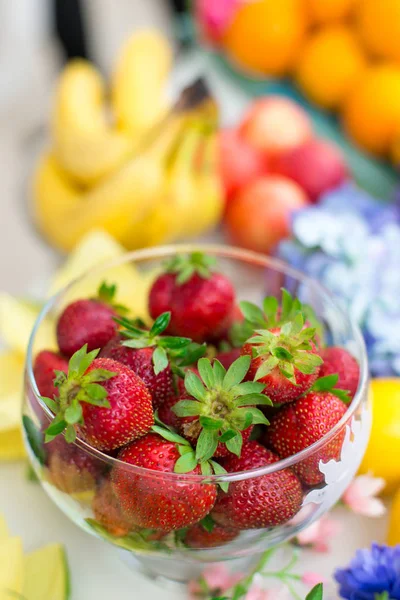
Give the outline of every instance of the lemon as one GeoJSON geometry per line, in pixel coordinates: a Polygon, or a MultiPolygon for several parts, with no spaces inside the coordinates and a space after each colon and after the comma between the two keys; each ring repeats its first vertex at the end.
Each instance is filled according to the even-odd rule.
{"type": "Polygon", "coordinates": [[[372,429],[368,447],[360,468],[361,473],[370,473],[376,477],[382,477],[386,482],[385,492],[393,492],[400,484],[400,378],[396,379],[376,379],[372,381],[373,413],[372,429]]]}
{"type": "Polygon", "coordinates": [[[351,12],[358,0],[306,0],[306,5],[312,22],[317,23],[326,23],[340,20],[347,17],[351,12]]]}
{"type": "Polygon", "coordinates": [[[234,18],[227,28],[223,37],[222,44],[229,57],[243,68],[252,72],[269,75],[281,75],[287,72],[293,65],[304,38],[307,24],[303,3],[299,0],[260,0],[241,3],[235,12],[234,18]]]}
{"type": "Polygon", "coordinates": [[[378,155],[387,155],[391,148],[400,124],[400,65],[390,64],[384,64],[372,65],[363,71],[357,79],[356,84],[352,89],[346,99],[343,106],[343,123],[346,130],[356,143],[366,150],[378,155]]]}
{"type": "Polygon", "coordinates": [[[312,35],[305,44],[298,63],[295,76],[299,85],[305,94],[314,102],[326,108],[331,109],[337,108],[342,102],[364,66],[366,61],[361,48],[352,29],[345,25],[330,25],[312,35]]]}
{"type": "Polygon", "coordinates": [[[362,40],[369,52],[379,57],[400,62],[400,4],[399,0],[363,0],[358,3],[357,17],[356,19],[358,31],[362,40]]]}

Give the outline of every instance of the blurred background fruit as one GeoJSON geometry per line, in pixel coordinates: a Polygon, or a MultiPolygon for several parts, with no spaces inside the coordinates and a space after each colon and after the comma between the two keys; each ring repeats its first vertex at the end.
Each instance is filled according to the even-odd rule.
{"type": "Polygon", "coordinates": [[[267,154],[275,155],[294,148],[312,136],[312,128],[311,123],[305,111],[296,103],[282,96],[267,96],[253,101],[244,117],[240,126],[240,131],[244,139],[252,145],[267,154]]]}
{"type": "MultiPolygon", "coordinates": [[[[341,24],[334,24],[317,31],[308,38],[300,55],[295,71],[295,78],[302,91],[312,101],[327,109],[339,109],[347,95],[366,63],[366,58],[354,32],[349,25],[341,24]]],[[[318,5],[323,6],[324,2],[318,5]]]]}
{"type": "Polygon", "coordinates": [[[230,59],[246,70],[259,75],[282,75],[287,73],[294,64],[305,35],[307,26],[307,19],[302,0],[258,0],[254,2],[239,3],[234,14],[223,35],[222,44],[230,59]]]}
{"type": "Polygon", "coordinates": [[[345,101],[343,109],[343,121],[345,129],[360,146],[375,154],[384,156],[388,154],[394,141],[400,122],[400,65],[390,64],[380,64],[371,66],[362,73],[345,101]]]}
{"type": "Polygon", "coordinates": [[[360,473],[370,473],[377,477],[382,477],[386,482],[385,493],[390,493],[396,490],[400,485],[400,379],[374,379],[371,384],[373,407],[373,418],[372,429],[369,444],[360,469],[360,473]]]}
{"type": "Polygon", "coordinates": [[[290,229],[289,224],[291,214],[307,205],[308,199],[301,187],[294,182],[284,177],[276,175],[262,177],[243,187],[234,200],[228,207],[226,218],[226,226],[229,239],[234,244],[260,252],[270,253],[281,239],[287,237],[290,229]]]}
{"type": "Polygon", "coordinates": [[[310,18],[311,22],[317,24],[323,24],[341,20],[350,16],[352,11],[359,0],[305,0],[306,7],[310,18]]]}
{"type": "Polygon", "coordinates": [[[357,2],[356,21],[357,29],[361,39],[370,53],[377,57],[395,61],[399,63],[400,59],[400,3],[396,0],[360,0],[357,2]]]}
{"type": "Polygon", "coordinates": [[[392,546],[400,545],[400,489],[398,489],[395,495],[391,506],[390,513],[389,525],[387,535],[387,543],[392,546]]]}
{"type": "Polygon", "coordinates": [[[348,169],[341,152],[333,143],[325,140],[317,139],[311,139],[276,158],[273,164],[273,170],[291,179],[300,185],[310,199],[315,202],[326,192],[337,187],[345,180],[348,175],[348,169]]]}

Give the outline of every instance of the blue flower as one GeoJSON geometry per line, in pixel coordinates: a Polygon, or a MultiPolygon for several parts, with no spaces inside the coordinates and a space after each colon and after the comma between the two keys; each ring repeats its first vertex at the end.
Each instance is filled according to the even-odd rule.
{"type": "Polygon", "coordinates": [[[355,556],[350,563],[349,567],[345,569],[338,569],[334,576],[339,585],[339,591],[340,597],[349,600],[376,600],[376,598],[385,593],[388,600],[400,600],[400,546],[390,547],[383,545],[373,544],[371,549],[366,549],[358,550],[355,556]]]}
{"type": "Polygon", "coordinates": [[[325,195],[319,204],[307,208],[292,216],[291,239],[283,241],[278,248],[278,256],[297,268],[320,281],[335,294],[342,305],[361,326],[367,345],[371,371],[374,376],[400,375],[400,195],[393,204],[382,203],[352,184],[346,184],[325,195]]]}

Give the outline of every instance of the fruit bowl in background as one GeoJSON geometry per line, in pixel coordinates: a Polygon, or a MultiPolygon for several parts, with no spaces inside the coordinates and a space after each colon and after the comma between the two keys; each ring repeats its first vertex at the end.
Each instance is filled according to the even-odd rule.
{"type": "Polygon", "coordinates": [[[281,262],[254,253],[227,247],[203,246],[201,250],[217,259],[219,270],[231,278],[239,300],[261,301],[265,295],[279,295],[282,286],[288,287],[303,301],[311,305],[323,326],[323,333],[330,344],[346,347],[360,363],[360,378],[357,392],[342,419],[320,440],[294,456],[253,470],[221,475],[166,474],[130,465],[99,451],[80,440],[68,445],[62,435],[48,444],[43,444],[43,432],[50,420],[52,414],[40,398],[33,372],[34,352],[43,349],[36,345],[47,316],[57,314],[83,287],[88,295],[96,290],[99,279],[112,279],[116,270],[132,263],[140,273],[149,277],[159,269],[162,261],[177,254],[196,251],[200,248],[186,245],[158,248],[134,252],[92,271],[69,285],[47,303],[37,320],[30,339],[27,355],[23,412],[24,439],[32,465],[44,489],[61,510],[79,527],[119,548],[127,562],[153,578],[162,577],[177,581],[184,581],[199,573],[206,563],[227,560],[250,561],[266,549],[291,538],[331,508],[338,500],[357,471],[367,445],[370,427],[370,409],[367,389],[368,379],[365,347],[359,330],[336,304],[332,296],[317,283],[281,262]],[[226,541],[213,548],[191,542],[190,533],[194,527],[165,533],[161,523],[154,529],[139,529],[121,509],[113,493],[113,485],[118,479],[132,495],[132,510],[139,510],[145,501],[146,489],[157,490],[164,503],[181,492],[190,497],[217,493],[218,485],[228,483],[232,488],[250,484],[267,488],[272,485],[281,500],[277,502],[274,521],[267,529],[224,530],[226,541]],[[297,487],[292,496],[291,517],[282,514],[282,481],[293,478],[297,469],[310,465],[319,475],[312,485],[297,487]],[[332,457],[325,462],[321,458],[332,457]]]}

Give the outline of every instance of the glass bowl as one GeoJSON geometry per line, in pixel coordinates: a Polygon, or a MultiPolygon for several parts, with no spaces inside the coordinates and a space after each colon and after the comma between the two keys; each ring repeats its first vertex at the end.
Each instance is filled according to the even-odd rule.
{"type": "MultiPolygon", "coordinates": [[[[251,252],[222,246],[187,245],[157,248],[130,253],[79,278],[50,300],[42,310],[31,335],[27,356],[23,418],[25,441],[31,462],[44,489],[62,511],[84,530],[124,550],[125,560],[154,577],[160,576],[183,582],[203,569],[205,563],[227,560],[251,561],[264,551],[293,537],[325,513],[338,501],[358,469],[368,441],[371,415],[368,397],[368,378],[366,352],[360,331],[336,303],[333,297],[316,282],[277,260],[251,252]],[[216,258],[219,270],[230,277],[236,289],[238,299],[261,303],[266,295],[280,295],[282,287],[286,287],[303,301],[311,305],[322,324],[325,338],[329,344],[345,347],[356,357],[360,365],[360,379],[357,392],[345,415],[328,434],[308,448],[295,455],[270,465],[249,471],[210,476],[156,472],[124,463],[99,451],[80,440],[68,445],[62,435],[49,444],[43,444],[43,431],[49,423],[51,413],[39,396],[32,365],[44,333],[62,308],[85,291],[85,296],[94,295],[101,280],[122,282],[128,267],[142,275],[148,286],[165,259],[174,255],[200,250],[216,258]],[[161,526],[155,530],[140,530],[133,527],[116,502],[112,490],[113,474],[118,470],[128,488],[137,494],[150,485],[161,493],[173,494],[198,487],[199,492],[206,487],[220,489],[219,483],[229,483],[229,487],[245,485],[249,480],[267,487],[281,471],[291,470],[295,473],[310,467],[319,473],[315,485],[301,486],[301,500],[298,504],[297,513],[286,522],[278,522],[265,529],[251,529],[234,532],[231,540],[215,547],[195,548],[187,546],[187,530],[165,533],[161,526]]],[[[137,289],[138,303],[144,306],[146,291],[141,284],[137,289]]]]}

